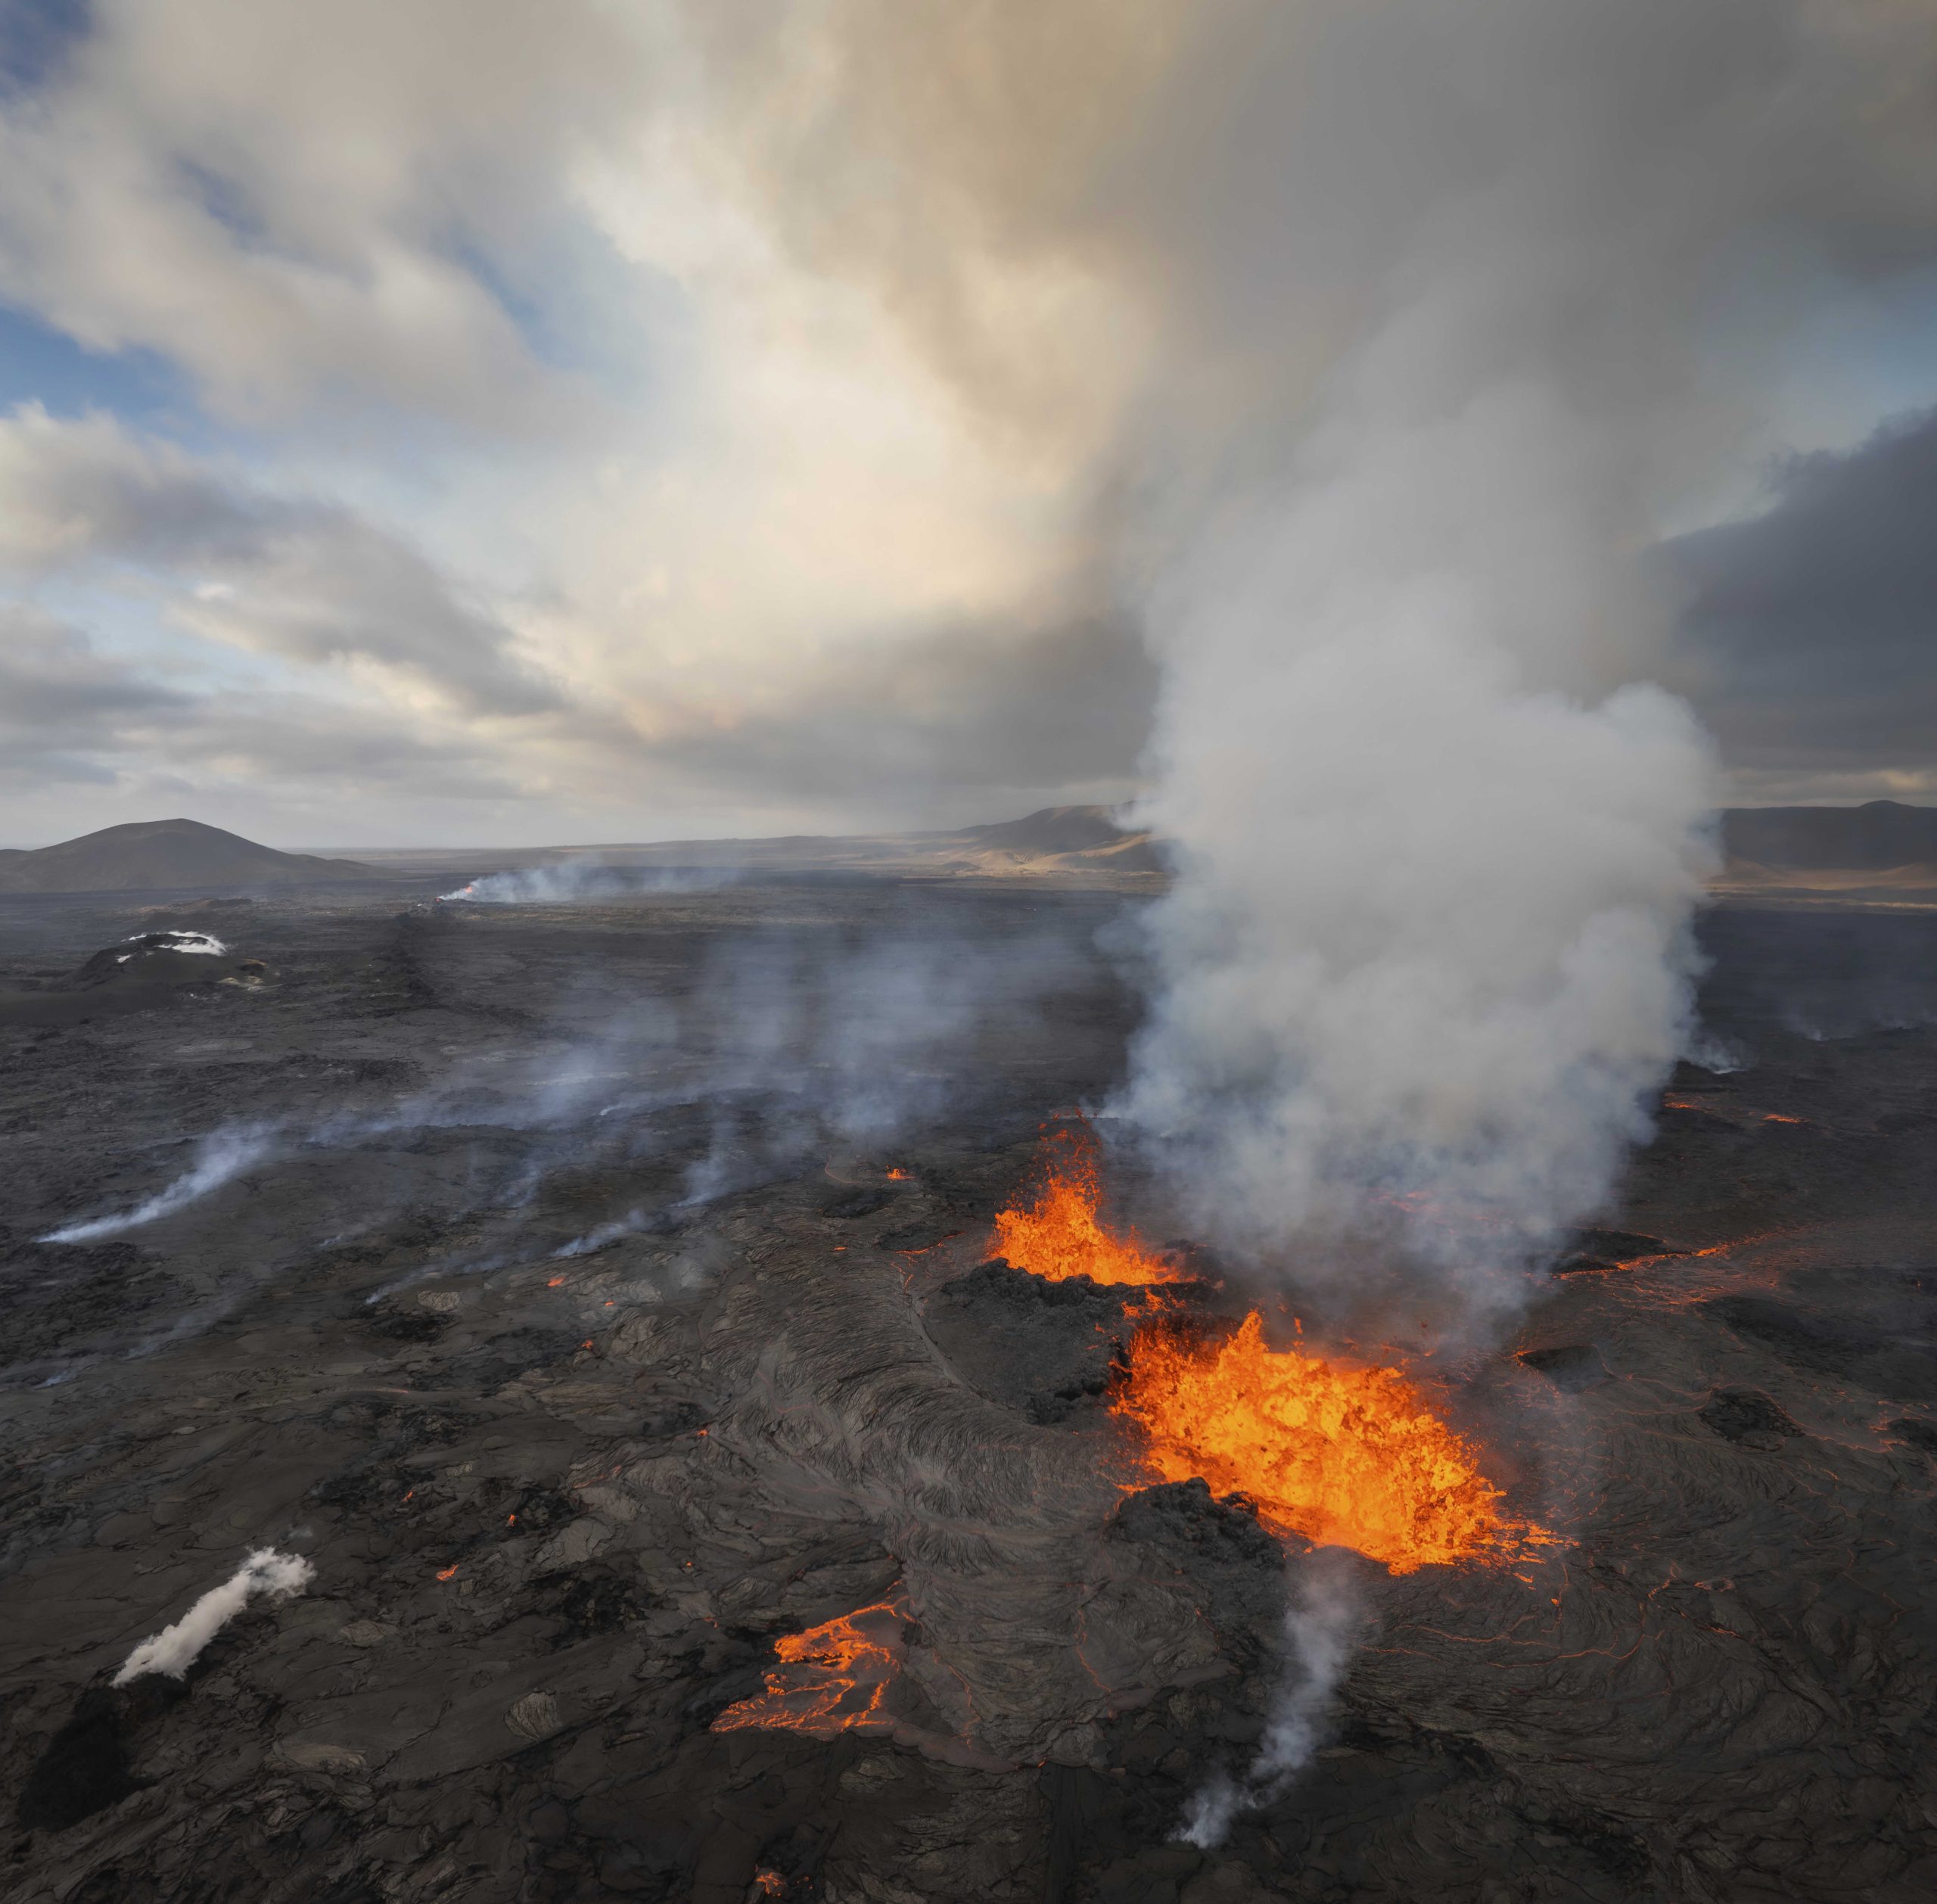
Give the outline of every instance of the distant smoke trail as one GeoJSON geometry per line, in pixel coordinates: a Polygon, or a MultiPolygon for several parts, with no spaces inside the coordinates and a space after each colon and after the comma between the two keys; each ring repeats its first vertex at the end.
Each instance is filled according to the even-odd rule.
{"type": "Polygon", "coordinates": [[[39,1239],[48,1243],[81,1243],[120,1234],[174,1213],[227,1183],[270,1154],[277,1136],[272,1128],[219,1130],[201,1140],[195,1162],[188,1171],[132,1211],[69,1224],[39,1239]]]}
{"type": "Polygon", "coordinates": [[[314,1566],[306,1558],[282,1554],[267,1548],[253,1551],[239,1570],[225,1582],[205,1593],[179,1621],[135,1647],[112,1682],[117,1688],[145,1674],[155,1673],[180,1678],[218,1633],[257,1594],[281,1601],[302,1593],[314,1576],[314,1566]]]}
{"type": "Polygon", "coordinates": [[[1178,1836],[1205,1850],[1223,1843],[1236,1817],[1244,1810],[1268,1804],[1283,1793],[1318,1747],[1326,1712],[1348,1664],[1354,1632],[1363,1616],[1364,1607],[1354,1584],[1351,1557],[1341,1550],[1323,1549],[1309,1557],[1299,1601],[1286,1616],[1286,1630],[1290,1651],[1287,1677],[1276,1694],[1259,1752],[1241,1781],[1218,1773],[1192,1797],[1178,1836]]]}
{"type": "Polygon", "coordinates": [[[440,896],[441,904],[460,902],[487,905],[549,904],[617,901],[647,894],[696,893],[720,890],[736,882],[741,876],[735,869],[623,867],[584,861],[571,861],[545,866],[511,870],[484,876],[440,896]]]}

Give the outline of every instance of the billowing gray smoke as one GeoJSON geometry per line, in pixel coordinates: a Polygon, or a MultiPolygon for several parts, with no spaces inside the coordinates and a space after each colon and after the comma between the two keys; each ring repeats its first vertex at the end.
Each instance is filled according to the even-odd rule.
{"type": "Polygon", "coordinates": [[[1688,1036],[1690,913],[1707,858],[1709,751],[1687,710],[1650,684],[1668,606],[1649,597],[1635,558],[1715,473],[1742,416],[1737,381],[1707,360],[1709,313],[1747,246],[1872,247],[1928,201],[1932,174],[1907,166],[1886,57],[1928,10],[1698,0],[1404,0],[1243,13],[1244,59],[1209,163],[1186,172],[1167,214],[1186,278],[1183,335],[1203,353],[1190,397],[1156,406],[1142,616],[1164,673],[1144,818],[1177,843],[1180,879],[1154,924],[1160,985],[1124,1105],[1202,1233],[1313,1281],[1376,1252],[1430,1269],[1443,1327],[1469,1333],[1518,1301],[1525,1270],[1606,1196],[1642,1108],[1688,1036]],[[1183,477],[1180,443],[1206,458],[1183,477]]]}
{"type": "Polygon", "coordinates": [[[1338,1262],[1424,1265],[1445,1327],[1472,1331],[1517,1301],[1525,1267],[1601,1199],[1687,1028],[1687,916],[1701,885],[1712,788],[1706,743],[1685,710],[1652,686],[1673,605],[1652,594],[1641,553],[1739,483],[1761,380],[1835,289],[1932,259],[1937,160],[1928,110],[1937,14],[1930,0],[1074,0],[1015,16],[823,0],[777,36],[732,9],[704,11],[722,96],[742,103],[750,170],[797,249],[881,291],[968,401],[1052,459],[1087,456],[1094,503],[1080,571],[1105,577],[1161,665],[1146,819],[1177,843],[1181,877],[1156,922],[1156,1010],[1124,1105],[1201,1234],[1315,1278],[1338,1262]]]}

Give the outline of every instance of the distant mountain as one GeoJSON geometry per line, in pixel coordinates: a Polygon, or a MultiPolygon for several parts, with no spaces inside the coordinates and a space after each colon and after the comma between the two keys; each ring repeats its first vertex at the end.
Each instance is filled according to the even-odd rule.
{"type": "Polygon", "coordinates": [[[1009,870],[1065,872],[1159,873],[1164,866],[1148,830],[1127,831],[1118,823],[1113,808],[1098,804],[1043,808],[1018,820],[969,827],[938,839],[950,848],[965,848],[979,870],[993,873],[1009,870]]]}
{"type": "Polygon", "coordinates": [[[1019,820],[967,827],[955,836],[988,848],[1006,848],[1033,855],[1085,851],[1097,848],[1119,846],[1127,836],[1108,806],[1078,805],[1044,808],[1019,820]]]}
{"type": "Polygon", "coordinates": [[[264,847],[221,829],[179,818],[117,826],[39,850],[0,852],[0,893],[74,893],[314,885],[381,876],[358,862],[283,852],[264,847]]]}
{"type": "Polygon", "coordinates": [[[1937,867],[1937,809],[1878,800],[1853,808],[1802,806],[1730,810],[1723,814],[1722,840],[1729,860],[1782,870],[1882,871],[1909,867],[1937,867]]]}

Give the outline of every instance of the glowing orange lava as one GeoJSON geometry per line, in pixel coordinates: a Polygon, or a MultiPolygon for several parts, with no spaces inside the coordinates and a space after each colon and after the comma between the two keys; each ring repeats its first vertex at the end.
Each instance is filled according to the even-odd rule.
{"type": "Polygon", "coordinates": [[[1432,1414],[1417,1391],[1396,1370],[1341,1368],[1295,1349],[1275,1352],[1265,1346],[1256,1311],[1222,1344],[1203,1344],[1170,1326],[1143,1330],[1133,1342],[1130,1377],[1112,1405],[1144,1431],[1148,1464],[1168,1482],[1202,1476],[1217,1495],[1235,1491],[1249,1497],[1267,1526],[1320,1543],[1351,1547],[1398,1573],[1466,1560],[1515,1558],[1544,1537],[1502,1515],[1500,1491],[1483,1477],[1476,1449],[1432,1414]]]}
{"type": "Polygon", "coordinates": [[[1147,1249],[1133,1230],[1116,1234],[1103,1226],[1096,1214],[1102,1191],[1096,1141],[1085,1128],[1075,1125],[1046,1137],[1043,1150],[1047,1174],[1032,1204],[999,1213],[988,1255],[1049,1280],[1061,1280],[1086,1275],[1100,1283],[1147,1285],[1180,1280],[1178,1271],[1170,1262],[1147,1249]]]}
{"type": "Polygon", "coordinates": [[[899,1598],[860,1609],[777,1641],[775,1651],[781,1665],[766,1674],[763,1692],[726,1709],[712,1723],[715,1731],[754,1727],[780,1728],[826,1738],[846,1730],[888,1729],[893,1722],[880,1710],[889,1685],[899,1669],[901,1629],[907,1613],[899,1598]]]}
{"type": "Polygon", "coordinates": [[[892,1167],[887,1171],[886,1176],[888,1181],[907,1181],[909,1174],[905,1169],[900,1167],[892,1167]]]}

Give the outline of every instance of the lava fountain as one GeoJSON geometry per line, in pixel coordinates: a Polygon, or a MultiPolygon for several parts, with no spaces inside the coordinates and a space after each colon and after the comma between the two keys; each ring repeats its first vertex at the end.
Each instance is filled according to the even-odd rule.
{"type": "Polygon", "coordinates": [[[1146,1465],[1166,1482],[1201,1477],[1217,1493],[1243,1494],[1273,1531],[1355,1549],[1399,1574],[1432,1564],[1517,1557],[1546,1537],[1502,1511],[1502,1492],[1485,1478],[1478,1450],[1435,1415],[1407,1377],[1392,1368],[1347,1369],[1295,1349],[1274,1352],[1264,1343],[1261,1315],[1253,1311],[1228,1339],[1208,1344],[1171,1321],[1140,1330],[1132,1346],[1129,1376],[1112,1398],[1112,1410],[1142,1432],[1146,1465]]]}
{"type": "Polygon", "coordinates": [[[1099,1283],[1145,1286],[1180,1280],[1180,1272],[1169,1261],[1146,1247],[1133,1230],[1118,1233],[1105,1227],[1098,1215],[1102,1189],[1099,1147],[1088,1128],[1078,1125],[1051,1133],[1043,1141],[1044,1178],[1032,1202],[1004,1211],[997,1215],[989,1254],[1051,1281],[1086,1276],[1099,1283]]]}
{"type": "MultiPolygon", "coordinates": [[[[1261,1316],[1253,1311],[1229,1338],[1214,1342],[1175,1314],[1143,1327],[1133,1339],[1127,1375],[1112,1397],[1112,1411],[1140,1433],[1145,1467],[1166,1482],[1202,1477],[1217,1493],[1242,1493],[1275,1532],[1354,1548],[1396,1573],[1465,1560],[1513,1559],[1548,1537],[1503,1511],[1501,1491],[1485,1477],[1479,1451],[1435,1414],[1410,1380],[1391,1367],[1347,1367],[1295,1349],[1274,1351],[1264,1342],[1261,1316]]],[[[1085,1276],[1099,1283],[1144,1286],[1181,1282],[1179,1270],[1130,1230],[1113,1231],[1100,1221],[1101,1165],[1096,1138],[1080,1125],[1046,1137],[1044,1178],[1032,1202],[998,1214],[989,1254],[1052,1281],[1085,1276]]]]}

